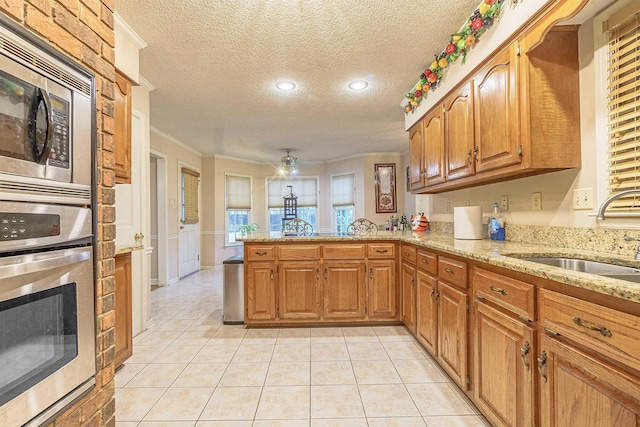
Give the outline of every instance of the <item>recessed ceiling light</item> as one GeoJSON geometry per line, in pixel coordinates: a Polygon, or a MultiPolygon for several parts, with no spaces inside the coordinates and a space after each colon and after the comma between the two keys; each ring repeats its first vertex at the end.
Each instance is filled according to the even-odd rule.
{"type": "Polygon", "coordinates": [[[348,85],[349,88],[353,90],[361,90],[365,89],[368,85],[368,82],[363,80],[357,80],[350,82],[348,85]]]}
{"type": "Polygon", "coordinates": [[[276,83],[276,87],[281,90],[285,91],[289,91],[294,89],[296,86],[293,82],[287,81],[280,81],[276,83]]]}

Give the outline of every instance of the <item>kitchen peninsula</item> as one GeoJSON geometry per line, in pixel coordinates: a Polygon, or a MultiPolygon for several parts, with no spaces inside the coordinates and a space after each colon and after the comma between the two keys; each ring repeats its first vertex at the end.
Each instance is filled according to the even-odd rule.
{"type": "Polygon", "coordinates": [[[452,235],[443,233],[380,233],[364,237],[339,235],[287,237],[255,233],[245,239],[245,319],[247,327],[389,323],[404,324],[494,425],[563,425],[585,425],[588,418],[597,417],[601,425],[634,425],[640,418],[640,285],[634,282],[563,269],[521,259],[540,256],[586,259],[640,269],[640,263],[629,256],[620,256],[588,251],[511,242],[494,242],[487,240],[455,240],[452,235]],[[597,402],[607,410],[592,414],[597,402]],[[629,423],[618,421],[622,415],[629,423]]]}

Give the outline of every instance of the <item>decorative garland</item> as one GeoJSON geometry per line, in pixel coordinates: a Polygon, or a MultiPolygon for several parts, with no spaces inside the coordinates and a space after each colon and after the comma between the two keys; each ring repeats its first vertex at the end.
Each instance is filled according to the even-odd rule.
{"type": "Polygon", "coordinates": [[[435,90],[439,84],[445,70],[448,66],[462,56],[462,64],[465,64],[466,56],[471,47],[475,45],[482,34],[493,25],[494,21],[498,18],[501,12],[504,0],[483,0],[483,2],[474,12],[459,32],[452,35],[449,42],[444,49],[439,55],[435,55],[435,59],[429,67],[420,75],[420,79],[415,86],[413,90],[406,95],[408,102],[404,109],[406,114],[415,110],[415,109],[430,90],[435,90]]]}

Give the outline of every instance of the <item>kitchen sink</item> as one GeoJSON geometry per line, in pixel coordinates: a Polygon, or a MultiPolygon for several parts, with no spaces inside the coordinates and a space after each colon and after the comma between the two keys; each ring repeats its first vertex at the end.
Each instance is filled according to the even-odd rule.
{"type": "Polygon", "coordinates": [[[551,266],[563,268],[569,270],[583,272],[596,275],[608,277],[640,283],[640,269],[636,268],[580,259],[556,257],[523,257],[522,260],[539,263],[551,266]]]}

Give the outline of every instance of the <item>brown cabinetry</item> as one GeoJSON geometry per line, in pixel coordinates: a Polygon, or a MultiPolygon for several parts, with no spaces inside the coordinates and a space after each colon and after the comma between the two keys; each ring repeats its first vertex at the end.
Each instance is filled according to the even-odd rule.
{"type": "Polygon", "coordinates": [[[117,369],[127,359],[131,356],[133,351],[132,342],[132,284],[131,261],[131,253],[116,255],[115,260],[115,348],[114,365],[117,369]]]}
{"type": "Polygon", "coordinates": [[[365,306],[366,298],[365,277],[366,265],[364,261],[324,261],[324,287],[323,291],[324,299],[324,319],[361,319],[365,317],[365,306]]]}
{"type": "Polygon", "coordinates": [[[444,128],[442,107],[435,109],[427,115],[410,130],[409,156],[410,168],[410,186],[412,191],[418,191],[425,187],[430,186],[444,182],[444,128]]]}
{"type": "Polygon", "coordinates": [[[252,262],[246,267],[245,294],[246,320],[274,320],[276,316],[275,262],[252,262]]]}
{"type": "Polygon", "coordinates": [[[439,280],[438,285],[438,359],[445,370],[464,391],[468,389],[470,379],[467,374],[468,347],[467,342],[467,315],[468,299],[467,294],[439,280]]]}
{"type": "Polygon", "coordinates": [[[421,270],[416,271],[417,291],[417,308],[416,337],[432,355],[437,356],[438,352],[438,347],[437,343],[438,335],[438,310],[437,301],[439,295],[437,291],[437,278],[421,270]]]}
{"type": "Polygon", "coordinates": [[[401,313],[401,319],[404,324],[411,332],[415,334],[416,330],[416,268],[406,262],[402,264],[401,283],[402,306],[401,313]]]}
{"type": "Polygon", "coordinates": [[[463,85],[460,89],[456,90],[445,100],[443,105],[444,111],[444,136],[446,175],[446,180],[449,181],[466,177],[472,175],[475,171],[473,159],[474,141],[473,114],[473,102],[472,81],[463,85]]]}
{"type": "Polygon", "coordinates": [[[320,275],[321,267],[320,263],[316,261],[284,261],[279,263],[278,268],[278,310],[279,318],[285,320],[316,320],[321,318],[322,312],[321,289],[320,275]]]}
{"type": "Polygon", "coordinates": [[[114,110],[115,129],[114,142],[114,164],[116,182],[131,184],[131,91],[132,83],[126,76],[118,71],[116,71],[114,110]]]}
{"type": "Polygon", "coordinates": [[[386,319],[393,320],[397,318],[396,274],[396,262],[394,258],[389,260],[370,260],[368,263],[369,270],[368,289],[368,302],[367,313],[369,318],[376,319],[386,319]]]}

